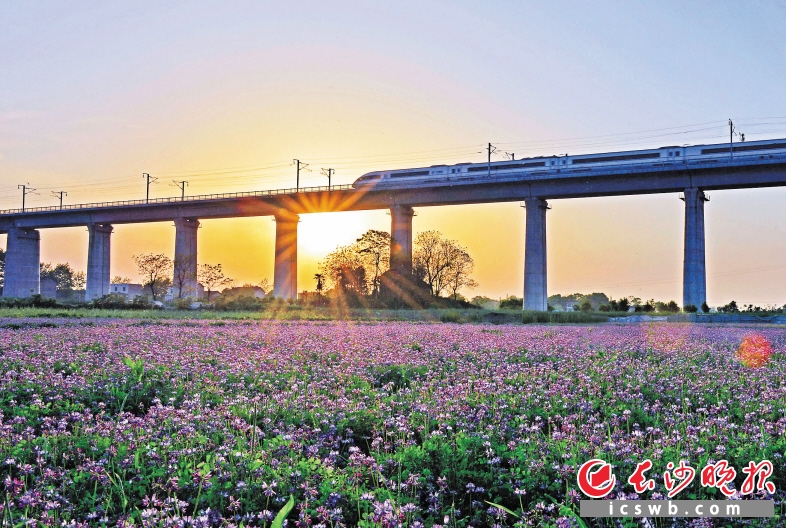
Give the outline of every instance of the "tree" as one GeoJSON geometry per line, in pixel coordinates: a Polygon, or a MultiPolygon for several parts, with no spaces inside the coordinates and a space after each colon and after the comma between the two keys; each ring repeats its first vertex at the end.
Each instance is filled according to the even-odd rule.
{"type": "Polygon", "coordinates": [[[129,284],[131,283],[131,279],[126,277],[123,277],[118,275],[113,278],[112,277],[111,284],[129,284]]]}
{"type": "Polygon", "coordinates": [[[474,287],[478,284],[468,276],[474,266],[474,262],[465,249],[455,241],[443,238],[442,234],[436,231],[426,231],[418,234],[415,240],[415,250],[413,254],[413,274],[428,284],[432,295],[440,296],[443,291],[447,290],[455,296],[460,287],[474,287]]]}
{"type": "Polygon", "coordinates": [[[464,287],[472,289],[478,286],[477,282],[469,276],[472,272],[474,268],[474,261],[464,248],[456,246],[453,256],[446,273],[447,277],[447,287],[452,294],[453,300],[458,300],[458,290],[464,287]]]}
{"type": "Polygon", "coordinates": [[[389,268],[390,260],[390,253],[391,237],[389,233],[383,231],[373,230],[368,230],[355,244],[356,250],[361,256],[364,264],[367,269],[367,275],[371,277],[370,282],[373,291],[378,297],[380,286],[380,277],[389,268]]]}
{"type": "Polygon", "coordinates": [[[222,269],[221,264],[212,265],[208,264],[199,265],[197,274],[198,280],[204,287],[207,293],[207,300],[210,302],[211,293],[221,286],[225,286],[231,283],[233,280],[225,276],[222,269]]]}
{"type": "Polygon", "coordinates": [[[49,263],[40,263],[40,277],[53,279],[56,283],[56,290],[63,292],[67,292],[77,290],[84,289],[86,281],[86,276],[84,272],[76,271],[67,263],[60,263],[54,266],[49,263]]]}
{"type": "Polygon", "coordinates": [[[260,287],[264,292],[267,296],[273,290],[273,286],[272,286],[267,278],[264,278],[260,280],[256,287],[260,287]]]}
{"type": "Polygon", "coordinates": [[[325,289],[339,289],[365,295],[370,289],[375,295],[379,295],[382,275],[389,269],[390,236],[387,232],[374,230],[370,230],[365,233],[352,244],[340,247],[328,254],[320,265],[319,271],[314,277],[318,284],[317,291],[321,292],[325,289]]]}
{"type": "Polygon", "coordinates": [[[342,292],[346,293],[350,292],[359,295],[367,295],[368,291],[368,284],[366,276],[366,270],[362,265],[354,267],[348,266],[339,267],[338,274],[338,287],[342,292]]]}
{"type": "Polygon", "coordinates": [[[165,295],[167,287],[171,284],[169,276],[173,268],[172,260],[162,254],[142,254],[133,257],[138,267],[139,274],[143,276],[143,288],[148,288],[154,302],[165,295]]]}
{"type": "Polygon", "coordinates": [[[472,305],[479,307],[489,306],[497,301],[486,296],[476,296],[470,301],[472,305]]]}
{"type": "Polygon", "coordinates": [[[320,272],[324,277],[325,282],[329,287],[329,289],[339,289],[344,290],[348,287],[357,292],[362,291],[364,295],[367,290],[366,277],[363,257],[359,254],[355,245],[348,245],[346,246],[341,246],[326,256],[324,261],[319,264],[320,272]],[[358,270],[363,267],[364,271],[361,278],[358,270]],[[357,281],[362,278],[365,283],[361,286],[357,281]]]}
{"type": "Polygon", "coordinates": [[[192,287],[191,285],[196,279],[194,273],[191,269],[190,263],[187,258],[176,258],[173,262],[173,276],[172,283],[177,291],[177,298],[180,299],[194,295],[197,292],[191,291],[192,287]]]}
{"type": "Polygon", "coordinates": [[[579,299],[579,304],[582,305],[586,302],[589,302],[591,305],[593,310],[598,310],[601,306],[605,305],[610,304],[609,297],[603,293],[595,292],[588,295],[578,294],[574,294],[572,297],[579,299]]]}
{"type": "Polygon", "coordinates": [[[419,276],[429,287],[430,291],[433,296],[439,296],[439,293],[444,289],[445,275],[446,270],[449,264],[444,250],[446,241],[438,231],[429,230],[419,233],[415,240],[415,250],[413,253],[413,266],[415,275],[419,276]]]}
{"type": "Polygon", "coordinates": [[[523,306],[523,298],[519,298],[513,295],[511,295],[501,300],[499,306],[500,309],[514,309],[521,310],[523,306]]]}
{"type": "Polygon", "coordinates": [[[731,302],[717,309],[721,312],[724,313],[735,313],[739,312],[739,309],[737,304],[736,301],[732,300],[731,302]]]}

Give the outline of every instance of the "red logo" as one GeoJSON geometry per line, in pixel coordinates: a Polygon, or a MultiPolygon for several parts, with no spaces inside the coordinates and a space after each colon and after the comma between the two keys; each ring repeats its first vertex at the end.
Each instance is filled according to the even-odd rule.
{"type": "Polygon", "coordinates": [[[747,476],[741,488],[741,493],[744,495],[752,493],[756,489],[760,491],[765,490],[771,494],[774,494],[776,490],[775,485],[771,482],[766,482],[773,472],[773,465],[769,460],[765,460],[757,464],[750,461],[747,467],[742,470],[747,476]],[[754,487],[754,481],[758,474],[758,484],[754,487]]]}
{"type": "Polygon", "coordinates": [[[672,498],[684,489],[691,483],[695,476],[696,470],[681,460],[679,465],[675,470],[673,462],[669,462],[667,465],[667,470],[664,474],[664,483],[668,492],[667,494],[668,498],[672,498]],[[677,483],[674,479],[681,481],[677,483]],[[672,475],[672,469],[673,471],[673,478],[672,475]]]}
{"type": "Polygon", "coordinates": [[[707,464],[702,471],[700,483],[704,487],[714,487],[720,490],[725,496],[730,497],[734,494],[734,490],[728,487],[728,484],[733,483],[737,473],[733,467],[730,467],[726,460],[721,460],[713,464],[707,464]]]}
{"type": "Polygon", "coordinates": [[[653,490],[655,486],[654,480],[647,478],[645,474],[653,465],[651,460],[647,459],[646,460],[638,464],[636,470],[628,479],[628,483],[634,486],[635,492],[639,494],[643,493],[648,490],[653,490]]]}
{"type": "Polygon", "coordinates": [[[611,465],[600,459],[593,459],[583,464],[580,468],[577,475],[578,486],[584,494],[592,498],[602,498],[612,491],[616,483],[616,479],[611,470],[611,465]],[[598,470],[592,471],[595,466],[599,466],[598,470]]]}

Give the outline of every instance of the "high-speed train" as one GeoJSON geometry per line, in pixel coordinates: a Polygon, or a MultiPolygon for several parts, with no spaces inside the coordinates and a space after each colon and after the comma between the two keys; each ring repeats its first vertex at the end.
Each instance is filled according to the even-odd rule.
{"type": "Polygon", "coordinates": [[[710,164],[714,162],[768,159],[776,157],[786,157],[786,139],[734,143],[688,146],[673,146],[656,149],[593,154],[527,158],[518,160],[487,163],[461,163],[453,165],[434,165],[429,167],[370,172],[355,180],[353,187],[375,186],[373,188],[405,187],[423,184],[445,183],[450,184],[470,183],[474,180],[490,176],[495,178],[535,176],[539,175],[583,173],[636,165],[637,169],[647,169],[646,165],[665,168],[679,164],[710,164]]]}

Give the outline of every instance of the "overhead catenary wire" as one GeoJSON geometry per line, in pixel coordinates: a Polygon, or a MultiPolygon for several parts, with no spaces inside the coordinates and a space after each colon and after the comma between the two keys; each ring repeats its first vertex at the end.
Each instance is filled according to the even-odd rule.
{"type": "MultiPolygon", "coordinates": [[[[720,131],[728,126],[723,120],[709,122],[628,132],[567,138],[504,142],[495,142],[495,146],[516,146],[516,152],[522,156],[542,155],[547,156],[554,152],[561,153],[592,148],[622,148],[654,139],[680,137],[693,142],[725,138],[720,131]],[[718,134],[706,133],[718,129],[718,134]]],[[[354,179],[363,169],[378,170],[394,170],[420,163],[436,162],[443,164],[479,161],[471,159],[486,150],[482,144],[392,153],[327,158],[317,157],[310,159],[310,163],[323,163],[354,179]]],[[[292,165],[282,160],[276,162],[179,171],[148,171],[152,178],[178,175],[189,180],[189,187],[198,194],[211,192],[217,184],[227,187],[248,183],[258,188],[285,182],[289,179],[282,170],[292,165]]],[[[80,195],[80,199],[100,195],[103,199],[110,194],[114,196],[139,188],[132,183],[133,175],[85,180],[81,179],[73,184],[64,183],[62,179],[55,185],[37,187],[43,191],[62,191],[80,195]],[[111,189],[101,188],[102,184],[111,185],[111,189]]],[[[736,121],[749,130],[749,136],[779,133],[783,134],[786,128],[786,117],[743,118],[736,121]]],[[[3,195],[10,195],[12,188],[1,188],[3,195]]]]}

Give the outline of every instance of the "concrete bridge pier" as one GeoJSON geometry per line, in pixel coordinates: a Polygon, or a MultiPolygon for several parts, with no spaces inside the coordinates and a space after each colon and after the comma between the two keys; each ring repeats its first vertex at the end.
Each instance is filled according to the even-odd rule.
{"type": "Polygon", "coordinates": [[[685,214],[684,253],[683,288],[683,306],[692,305],[700,309],[702,304],[706,301],[705,234],[704,219],[704,204],[708,199],[702,190],[695,188],[689,188],[684,190],[685,214]]]}
{"type": "Polygon", "coordinates": [[[546,201],[535,197],[525,198],[526,218],[525,248],[524,298],[523,309],[528,310],[547,311],[547,271],[546,248],[546,213],[548,206],[546,201]]]}
{"type": "Polygon", "coordinates": [[[38,230],[12,227],[7,231],[7,248],[5,266],[3,297],[14,297],[18,298],[29,297],[40,292],[40,234],[38,230]]]}
{"type": "Polygon", "coordinates": [[[111,234],[113,230],[112,225],[106,224],[88,224],[89,240],[86,284],[85,299],[87,301],[99,298],[110,293],[110,250],[111,234]]]}
{"type": "Polygon", "coordinates": [[[189,218],[177,218],[174,222],[176,227],[174,269],[174,287],[175,295],[181,294],[182,298],[195,296],[197,292],[197,233],[200,223],[197,219],[189,218]],[[182,292],[179,291],[182,286],[182,292]]]}
{"type": "Polygon", "coordinates": [[[402,274],[407,275],[411,274],[412,270],[413,251],[412,228],[414,212],[413,208],[409,206],[398,205],[390,208],[391,219],[390,269],[397,271],[402,274]]]}
{"type": "Polygon", "coordinates": [[[275,256],[274,267],[274,288],[273,293],[275,297],[286,299],[297,299],[297,231],[299,216],[295,214],[282,214],[275,216],[276,226],[275,256]]]}

